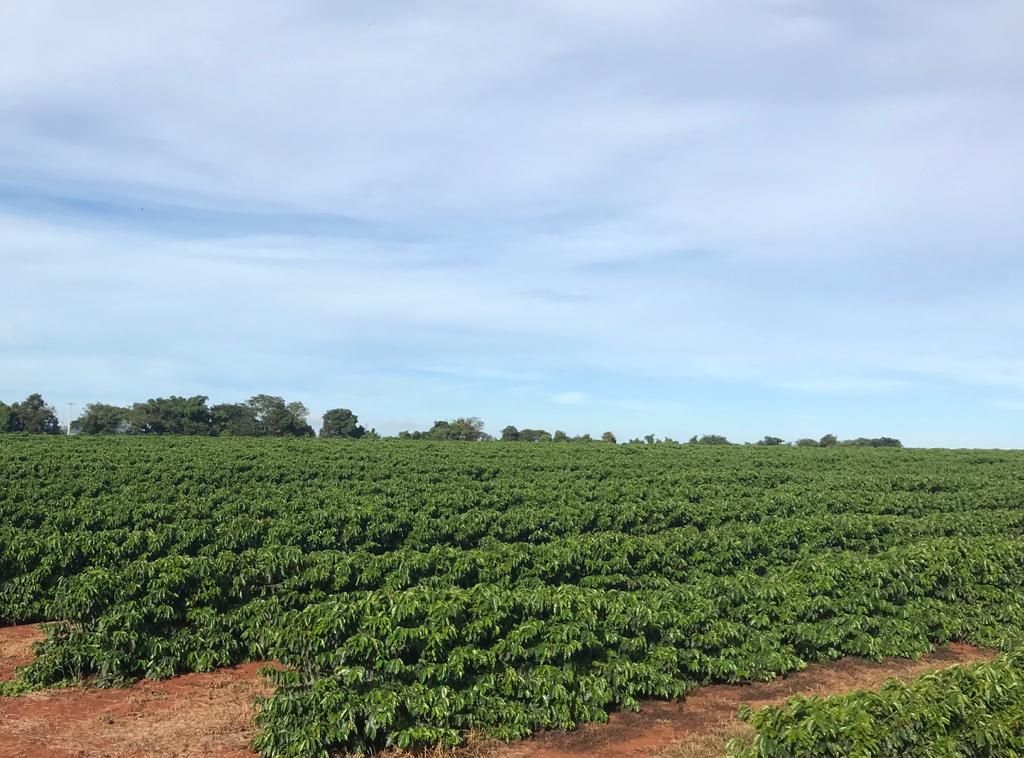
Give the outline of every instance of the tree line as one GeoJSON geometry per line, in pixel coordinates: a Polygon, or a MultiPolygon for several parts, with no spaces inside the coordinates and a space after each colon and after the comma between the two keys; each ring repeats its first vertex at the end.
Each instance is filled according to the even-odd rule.
{"type": "MultiPolygon", "coordinates": [[[[166,435],[281,437],[312,437],[316,435],[308,420],[309,410],[300,402],[287,402],[281,397],[259,393],[244,402],[209,405],[207,396],[153,398],[127,407],[95,402],[87,404],[80,415],[71,422],[70,433],[89,435],[166,435]]],[[[0,400],[0,431],[45,434],[59,434],[63,431],[55,411],[37,392],[22,401],[9,406],[0,400]]],[[[319,436],[357,438],[378,436],[374,430],[368,430],[359,424],[357,416],[344,407],[324,412],[319,436]]]]}
{"type": "MultiPolygon", "coordinates": [[[[289,402],[279,396],[258,393],[244,402],[209,405],[207,396],[154,398],[127,406],[91,402],[71,424],[71,434],[98,435],[132,434],[268,437],[312,437],[317,435],[308,421],[309,411],[302,402],[289,402]]],[[[32,393],[24,401],[8,405],[0,400],[0,432],[20,432],[40,434],[59,434],[64,432],[55,411],[39,393],[32,393]]],[[[399,432],[397,439],[481,442],[497,439],[484,431],[484,422],[477,417],[462,417],[450,420],[437,420],[428,430],[399,432]]],[[[589,434],[569,436],[564,431],[524,428],[508,425],[501,430],[499,441],[533,443],[600,443],[617,444],[616,436],[608,430],[595,439],[589,434]]],[[[776,436],[766,436],[754,444],[760,446],[830,447],[903,447],[901,441],[891,437],[840,439],[835,434],[827,434],[819,439],[803,438],[790,442],[776,436]]],[[[346,408],[334,408],[323,413],[319,438],[381,439],[376,430],[363,427],[354,413],[346,408]]],[[[706,434],[692,437],[685,444],[708,445],[735,445],[722,435],[706,434]]],[[[659,439],[652,434],[629,440],[628,444],[684,444],[667,437],[659,439]]]]}
{"type": "MultiPolygon", "coordinates": [[[[435,421],[430,429],[423,431],[402,431],[397,435],[399,439],[427,440],[492,441],[496,438],[483,431],[484,423],[477,417],[465,417],[447,421],[443,420],[435,421]]],[[[522,429],[509,425],[502,429],[501,434],[498,440],[508,442],[590,442],[595,440],[588,434],[571,437],[561,430],[556,430],[553,434],[545,430],[526,428],[522,429]]],[[[602,442],[617,443],[615,436],[611,431],[602,434],[600,438],[602,442]]]]}

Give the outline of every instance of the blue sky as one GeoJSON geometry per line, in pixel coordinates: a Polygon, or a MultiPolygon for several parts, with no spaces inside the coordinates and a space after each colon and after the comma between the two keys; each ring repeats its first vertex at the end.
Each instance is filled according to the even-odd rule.
{"type": "Polygon", "coordinates": [[[7,281],[0,303],[0,397],[10,402],[38,390],[52,403],[129,402],[166,394],[206,394],[216,403],[265,391],[304,401],[316,414],[340,404],[383,432],[426,427],[436,418],[478,414],[493,433],[506,424],[628,436],[724,433],[732,438],[893,435],[915,445],[1024,447],[1024,54],[1024,5],[1019,0],[874,2],[522,0],[518,2],[288,2],[71,3],[31,0],[0,7],[0,258],[7,281]]]}

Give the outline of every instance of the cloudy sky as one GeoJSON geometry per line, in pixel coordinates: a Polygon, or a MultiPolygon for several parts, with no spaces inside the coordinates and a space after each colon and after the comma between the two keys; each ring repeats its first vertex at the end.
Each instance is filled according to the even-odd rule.
{"type": "Polygon", "coordinates": [[[316,413],[341,404],[384,433],[428,426],[436,418],[478,414],[492,432],[507,424],[620,435],[722,433],[732,438],[893,435],[916,445],[1024,447],[1024,10],[1021,0],[864,2],[841,0],[591,0],[296,2],[249,0],[161,3],[12,0],[0,6],[0,397],[10,402],[36,390],[63,411],[66,402],[129,402],[167,394],[206,394],[214,403],[266,392],[302,400],[316,413]]]}

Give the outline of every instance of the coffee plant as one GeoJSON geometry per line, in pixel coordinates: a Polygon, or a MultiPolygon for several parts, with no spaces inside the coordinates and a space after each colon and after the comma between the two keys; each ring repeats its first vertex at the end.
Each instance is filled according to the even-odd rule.
{"type": "MultiPolygon", "coordinates": [[[[258,660],[277,660],[274,695],[260,703],[255,747],[266,756],[325,756],[335,751],[459,743],[471,731],[506,740],[604,719],[614,709],[638,707],[639,698],[676,698],[703,683],[763,680],[838,656],[917,656],[946,641],[961,640],[1014,651],[1024,626],[1024,453],[1002,452],[699,446],[585,446],[183,438],[36,438],[11,435],[0,444],[0,624],[46,622],[47,638],[10,691],[77,681],[111,685],[258,660]]],[[[759,750],[773,750],[774,733],[766,715],[759,750]]]]}
{"type": "Polygon", "coordinates": [[[908,685],[892,679],[878,692],[860,692],[834,697],[794,697],[783,707],[768,707],[756,713],[745,710],[740,714],[757,729],[757,735],[747,745],[738,740],[728,746],[733,758],[787,758],[791,756],[818,756],[825,758],[943,758],[1010,756],[1024,755],[1024,653],[1014,652],[989,663],[949,669],[924,675],[908,685]]]}

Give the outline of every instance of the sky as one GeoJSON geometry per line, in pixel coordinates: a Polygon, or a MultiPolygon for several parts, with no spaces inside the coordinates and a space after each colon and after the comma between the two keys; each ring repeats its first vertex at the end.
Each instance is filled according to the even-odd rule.
{"type": "Polygon", "coordinates": [[[397,1],[357,2],[233,0],[163,3],[10,0],[0,6],[0,395],[10,403],[38,390],[65,416],[67,403],[128,403],[158,396],[202,394],[219,403],[265,392],[304,402],[315,415],[342,405],[382,433],[428,427],[436,419],[479,415],[493,434],[507,424],[629,437],[721,433],[735,439],[889,435],[918,446],[1024,447],[1024,8],[1020,1],[638,0],[397,1]]]}

